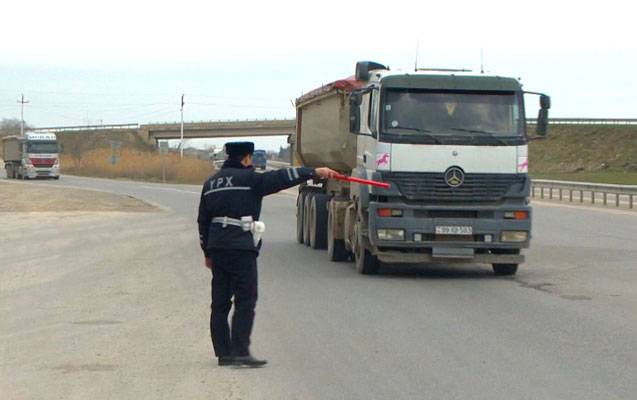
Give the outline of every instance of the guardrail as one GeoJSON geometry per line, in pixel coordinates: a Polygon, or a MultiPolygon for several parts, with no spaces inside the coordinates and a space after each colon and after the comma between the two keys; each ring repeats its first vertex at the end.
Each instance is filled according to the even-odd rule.
{"type": "MultiPolygon", "coordinates": [[[[637,119],[633,118],[549,118],[549,124],[552,125],[637,125],[637,119]]],[[[527,124],[536,124],[536,120],[532,118],[527,118],[527,124]]]]}
{"type": "Polygon", "coordinates": [[[532,197],[535,198],[564,201],[565,198],[571,203],[575,201],[580,203],[589,202],[592,204],[602,204],[606,207],[609,203],[619,207],[626,204],[629,209],[634,209],[634,202],[637,195],[637,185],[594,184],[578,182],[544,180],[532,179],[532,197]]]}

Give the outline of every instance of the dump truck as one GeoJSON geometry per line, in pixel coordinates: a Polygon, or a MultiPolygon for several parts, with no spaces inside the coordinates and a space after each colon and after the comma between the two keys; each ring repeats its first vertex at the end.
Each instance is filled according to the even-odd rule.
{"type": "Polygon", "coordinates": [[[379,63],[359,62],[353,77],[336,81],[309,92],[296,100],[296,131],[291,140],[298,163],[310,167],[328,166],[348,176],[390,183],[389,189],[331,179],[300,186],[296,205],[296,240],[315,249],[326,249],[330,261],[344,261],[353,258],[358,271],[363,274],[377,274],[381,266],[408,263],[490,263],[496,275],[513,275],[524,260],[521,250],[530,246],[532,211],[529,201],[531,183],[528,173],[528,141],[547,135],[550,96],[535,92],[525,92],[518,79],[447,70],[392,71],[379,63]],[[527,133],[524,94],[539,95],[540,107],[534,136],[527,133]]]}
{"type": "Polygon", "coordinates": [[[60,178],[59,165],[59,156],[57,139],[55,133],[40,133],[28,132],[23,136],[7,136],[2,139],[3,145],[3,151],[2,158],[4,158],[6,174],[9,179],[60,178]]]}

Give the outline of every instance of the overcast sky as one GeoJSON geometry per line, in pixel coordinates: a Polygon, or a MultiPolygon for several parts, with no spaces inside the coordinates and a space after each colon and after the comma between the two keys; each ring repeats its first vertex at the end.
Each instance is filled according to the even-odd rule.
{"type": "MultiPolygon", "coordinates": [[[[420,2],[396,0],[390,2],[298,1],[132,1],[41,1],[23,0],[3,3],[3,19],[0,28],[0,118],[20,117],[17,100],[22,92],[28,101],[24,119],[36,126],[173,121],[179,120],[179,97],[185,93],[185,120],[294,118],[293,100],[306,90],[353,73],[355,61],[369,59],[387,64],[393,69],[413,69],[417,45],[420,41],[419,66],[469,68],[479,71],[482,48],[486,70],[492,74],[520,77],[526,89],[551,94],[553,101],[552,117],[637,117],[637,36],[634,25],[635,7],[628,1],[567,2],[549,1],[478,1],[420,2]]],[[[278,148],[281,138],[258,143],[259,147],[278,148]]],[[[536,99],[531,97],[528,112],[536,113],[536,99]]]]}

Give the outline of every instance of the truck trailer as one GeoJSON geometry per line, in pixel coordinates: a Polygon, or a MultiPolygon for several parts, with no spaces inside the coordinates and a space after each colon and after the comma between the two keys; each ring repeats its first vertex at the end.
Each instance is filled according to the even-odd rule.
{"type": "Polygon", "coordinates": [[[59,170],[59,156],[57,139],[55,133],[40,133],[28,132],[23,136],[10,136],[2,138],[3,146],[3,157],[5,164],[5,170],[9,179],[23,179],[48,178],[59,179],[60,175],[59,170]]]}
{"type": "Polygon", "coordinates": [[[326,249],[331,261],[345,261],[352,258],[361,274],[376,274],[381,266],[405,263],[490,263],[496,275],[513,275],[524,260],[521,250],[530,246],[532,211],[529,201],[531,183],[528,174],[528,140],[546,136],[550,97],[536,92],[524,92],[518,79],[497,76],[475,75],[457,71],[433,71],[395,72],[380,64],[369,62],[358,62],[354,76],[325,85],[296,99],[296,131],[292,141],[297,160],[309,167],[328,166],[348,176],[390,183],[388,189],[337,180],[329,180],[301,186],[297,199],[297,240],[316,249],[326,249]],[[524,101],[524,94],[540,95],[540,106],[535,137],[527,134],[524,101]]]}

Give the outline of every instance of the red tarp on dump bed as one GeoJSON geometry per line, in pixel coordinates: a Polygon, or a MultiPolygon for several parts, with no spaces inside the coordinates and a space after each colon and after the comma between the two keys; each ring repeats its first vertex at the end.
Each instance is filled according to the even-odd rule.
{"type": "Polygon", "coordinates": [[[350,92],[356,89],[363,87],[365,84],[365,82],[356,80],[354,76],[350,76],[350,77],[332,82],[328,84],[324,85],[305,94],[297,99],[296,102],[298,104],[309,100],[315,97],[325,94],[334,90],[341,90],[346,92],[350,92]]]}

